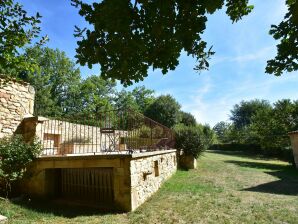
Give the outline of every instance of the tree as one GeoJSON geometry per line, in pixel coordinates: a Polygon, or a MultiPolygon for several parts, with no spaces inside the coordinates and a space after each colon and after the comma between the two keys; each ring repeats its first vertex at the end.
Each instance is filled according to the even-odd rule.
{"type": "Polygon", "coordinates": [[[56,50],[46,47],[44,48],[37,46],[31,48],[27,48],[24,54],[25,58],[33,60],[36,65],[32,71],[28,72],[26,80],[34,87],[36,92],[35,103],[35,111],[38,115],[49,116],[55,116],[70,112],[76,108],[79,90],[80,78],[80,71],[76,68],[74,63],[66,56],[65,52],[56,49],[56,50]]]}
{"type": "Polygon", "coordinates": [[[270,33],[276,40],[280,40],[280,42],[277,46],[277,56],[273,59],[269,60],[267,63],[266,72],[270,74],[274,74],[278,76],[285,72],[290,72],[298,70],[298,14],[298,1],[294,0],[287,0],[286,3],[288,7],[288,11],[285,16],[283,21],[278,25],[272,25],[271,28],[270,33]]]}
{"type": "Polygon", "coordinates": [[[123,89],[123,90],[116,94],[115,103],[116,108],[121,110],[121,109],[126,111],[130,110],[131,111],[140,112],[140,108],[136,101],[132,92],[127,91],[123,89]]]}
{"type": "Polygon", "coordinates": [[[298,101],[291,102],[288,98],[283,100],[280,100],[275,103],[273,108],[265,110],[261,110],[257,112],[257,114],[253,116],[252,121],[250,128],[251,132],[262,148],[266,154],[269,154],[282,157],[282,158],[290,160],[292,159],[292,151],[290,145],[290,141],[288,136],[288,132],[298,130],[298,101]]]}
{"type": "MultiPolygon", "coordinates": [[[[13,0],[4,0],[0,2],[0,31],[1,29],[0,38],[0,73],[7,75],[5,76],[16,77],[18,76],[23,77],[27,71],[31,71],[34,67],[34,63],[23,55],[20,50],[29,45],[33,43],[35,39],[39,36],[41,30],[39,26],[41,17],[38,12],[35,16],[29,16],[23,8],[23,6],[13,0]]],[[[40,41],[35,44],[40,45],[46,41],[48,37],[43,37],[40,41]]]]}
{"type": "Polygon", "coordinates": [[[179,122],[179,118],[180,104],[170,95],[161,95],[149,106],[145,112],[145,115],[154,120],[168,127],[172,127],[179,122]]]}
{"type": "Polygon", "coordinates": [[[143,113],[144,113],[148,106],[152,104],[154,102],[155,98],[153,94],[154,94],[154,90],[147,89],[143,86],[139,87],[137,87],[132,90],[132,94],[135,99],[136,102],[139,107],[140,111],[143,113]]]}
{"type": "Polygon", "coordinates": [[[113,98],[115,91],[116,83],[111,80],[104,80],[98,76],[92,75],[81,82],[80,95],[77,101],[79,101],[79,107],[76,108],[80,109],[75,112],[82,113],[90,115],[97,117],[101,116],[101,113],[109,111],[114,109],[112,103],[113,98]]]}
{"type": "Polygon", "coordinates": [[[232,110],[231,111],[231,115],[230,119],[231,119],[235,128],[239,130],[247,128],[250,125],[252,117],[258,112],[256,111],[266,108],[270,108],[271,106],[269,102],[265,100],[259,100],[255,99],[257,100],[245,101],[241,101],[240,104],[236,104],[232,110]]]}
{"type": "Polygon", "coordinates": [[[180,114],[180,120],[181,118],[180,123],[181,123],[187,126],[195,126],[197,123],[195,117],[190,113],[185,112],[181,111],[180,114]]]}
{"type": "Polygon", "coordinates": [[[225,143],[229,142],[229,133],[231,125],[229,123],[222,121],[218,123],[213,127],[213,131],[215,132],[220,143],[225,143]]]}
{"type": "Polygon", "coordinates": [[[148,68],[161,69],[163,74],[175,69],[179,63],[178,59],[182,51],[195,58],[198,62],[196,70],[208,69],[209,65],[208,60],[213,53],[211,48],[207,48],[207,43],[202,39],[202,35],[206,27],[207,15],[212,14],[225,5],[227,13],[234,23],[253,10],[253,6],[248,5],[248,0],[214,0],[186,1],[176,0],[172,1],[152,0],[147,1],[141,0],[130,1],[116,0],[106,0],[89,4],[79,0],[72,0],[73,5],[79,8],[79,13],[92,27],[81,29],[77,27],[75,36],[79,37],[78,46],[76,50],[78,62],[82,65],[87,65],[91,68],[95,64],[101,64],[101,75],[105,78],[111,78],[120,80],[123,84],[128,85],[144,79],[148,74],[148,68]]]}

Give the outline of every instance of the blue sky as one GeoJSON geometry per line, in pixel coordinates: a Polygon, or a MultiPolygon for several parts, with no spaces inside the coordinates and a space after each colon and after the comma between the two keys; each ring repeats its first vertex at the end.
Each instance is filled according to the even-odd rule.
{"type": "MultiPolygon", "coordinates": [[[[216,53],[210,62],[210,70],[199,74],[194,71],[195,59],[182,54],[177,69],[163,76],[159,70],[149,72],[149,76],[142,82],[136,84],[128,89],[144,84],[148,88],[155,90],[157,95],[162,94],[171,94],[178,100],[184,110],[194,114],[199,123],[208,123],[212,126],[220,121],[227,121],[229,117],[229,112],[235,104],[242,100],[261,99],[266,99],[272,102],[285,98],[298,99],[298,71],[278,77],[264,73],[266,61],[275,56],[276,50],[276,43],[268,33],[271,24],[278,24],[282,19],[286,11],[285,0],[255,0],[249,2],[255,5],[254,11],[240,22],[233,24],[222,10],[209,17],[204,38],[210,46],[212,45],[216,53]]],[[[47,46],[65,51],[70,58],[74,59],[76,44],[76,40],[73,36],[74,24],[82,27],[86,25],[83,19],[78,14],[76,9],[70,5],[70,0],[19,0],[28,12],[32,13],[39,12],[43,16],[41,25],[43,33],[48,35],[50,40],[47,46]]],[[[100,73],[98,65],[91,70],[85,67],[81,67],[81,72],[83,76],[100,73]]]]}

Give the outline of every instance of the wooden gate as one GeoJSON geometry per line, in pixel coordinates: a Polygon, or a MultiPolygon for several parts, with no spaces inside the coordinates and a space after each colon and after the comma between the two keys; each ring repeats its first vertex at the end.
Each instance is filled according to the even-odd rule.
{"type": "Polygon", "coordinates": [[[105,203],[112,204],[114,200],[113,179],[113,168],[68,168],[61,170],[61,190],[62,196],[68,199],[81,201],[86,202],[94,204],[100,204],[105,203]]]}

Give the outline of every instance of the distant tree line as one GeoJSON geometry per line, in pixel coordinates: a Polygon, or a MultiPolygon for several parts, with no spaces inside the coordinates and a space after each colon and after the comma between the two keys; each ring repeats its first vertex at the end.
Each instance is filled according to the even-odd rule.
{"type": "Polygon", "coordinates": [[[217,138],[220,143],[229,144],[240,144],[252,145],[251,149],[258,148],[261,153],[268,155],[276,156],[280,158],[292,161],[293,157],[289,139],[288,132],[298,130],[298,101],[292,101],[288,99],[283,99],[271,104],[265,100],[259,100],[243,101],[233,107],[230,117],[231,122],[220,122],[215,125],[213,129],[217,135],[217,138]]]}

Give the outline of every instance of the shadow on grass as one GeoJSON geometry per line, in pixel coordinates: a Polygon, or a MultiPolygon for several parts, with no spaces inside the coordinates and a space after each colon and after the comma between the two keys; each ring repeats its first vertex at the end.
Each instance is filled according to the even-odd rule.
{"type": "Polygon", "coordinates": [[[69,218],[74,218],[80,216],[104,215],[110,214],[114,214],[118,213],[116,211],[112,211],[110,207],[107,208],[83,205],[81,204],[77,204],[73,202],[69,202],[57,200],[39,200],[35,199],[31,200],[27,199],[21,199],[23,200],[11,201],[16,205],[18,205],[24,208],[38,213],[51,214],[58,216],[69,218]]]}
{"type": "Polygon", "coordinates": [[[267,193],[287,195],[298,195],[298,171],[294,167],[290,165],[286,165],[269,163],[255,162],[229,160],[231,161],[225,161],[242,167],[247,167],[256,169],[260,169],[271,170],[263,172],[276,177],[280,180],[278,180],[271,182],[258,185],[253,187],[242,189],[244,191],[249,191],[267,193]]]}
{"type": "Polygon", "coordinates": [[[238,156],[244,158],[249,158],[256,159],[269,160],[273,158],[265,157],[265,156],[260,154],[256,152],[244,151],[230,151],[214,150],[209,150],[206,152],[210,153],[226,155],[234,156],[238,156]]]}

